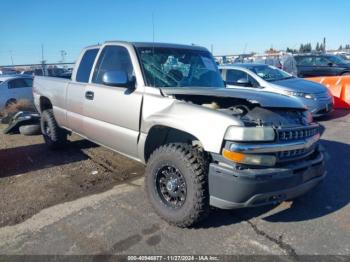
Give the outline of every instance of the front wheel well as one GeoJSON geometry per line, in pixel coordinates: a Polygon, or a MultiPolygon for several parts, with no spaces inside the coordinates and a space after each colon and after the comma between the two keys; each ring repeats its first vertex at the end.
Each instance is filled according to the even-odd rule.
{"type": "Polygon", "coordinates": [[[148,133],[144,149],[144,158],[146,162],[147,162],[152,153],[158,148],[163,145],[171,143],[183,143],[190,144],[196,146],[202,147],[202,145],[198,138],[197,138],[191,134],[181,130],[174,128],[166,126],[157,125],[157,126],[152,127],[148,133]]]}

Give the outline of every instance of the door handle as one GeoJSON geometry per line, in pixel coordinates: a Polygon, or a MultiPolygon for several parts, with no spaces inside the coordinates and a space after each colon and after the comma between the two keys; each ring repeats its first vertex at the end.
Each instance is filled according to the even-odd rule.
{"type": "Polygon", "coordinates": [[[85,94],[85,98],[89,100],[93,100],[94,98],[94,92],[90,91],[87,91],[85,94]]]}

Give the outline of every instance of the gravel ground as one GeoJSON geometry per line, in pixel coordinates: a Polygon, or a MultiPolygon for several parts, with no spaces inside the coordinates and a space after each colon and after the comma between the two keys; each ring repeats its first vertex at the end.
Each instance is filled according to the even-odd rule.
{"type": "MultiPolygon", "coordinates": [[[[143,165],[122,156],[76,136],[71,137],[72,142],[64,150],[52,151],[47,149],[41,136],[4,135],[1,131],[0,138],[0,200],[0,226],[11,225],[21,222],[43,209],[53,205],[110,189],[115,185],[143,175],[144,169],[143,165]]],[[[6,126],[2,125],[0,131],[6,126]]]]}

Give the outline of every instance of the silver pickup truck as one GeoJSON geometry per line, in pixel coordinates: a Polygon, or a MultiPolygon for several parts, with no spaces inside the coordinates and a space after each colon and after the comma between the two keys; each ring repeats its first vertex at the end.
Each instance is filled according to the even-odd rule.
{"type": "Polygon", "coordinates": [[[46,143],[51,149],[62,148],[67,142],[67,136],[72,132],[103,146],[146,164],[145,186],[148,197],[156,212],[168,222],[185,228],[196,223],[208,214],[210,206],[227,209],[273,204],[296,197],[310,190],[326,177],[323,155],[318,146],[321,131],[319,125],[313,122],[311,115],[297,100],[279,94],[256,92],[252,90],[234,90],[226,89],[215,62],[209,51],[203,47],[154,43],[134,43],[115,41],[98,46],[90,46],[83,50],[74,69],[71,80],[51,77],[35,77],[33,89],[35,104],[41,115],[41,128],[46,143]]]}

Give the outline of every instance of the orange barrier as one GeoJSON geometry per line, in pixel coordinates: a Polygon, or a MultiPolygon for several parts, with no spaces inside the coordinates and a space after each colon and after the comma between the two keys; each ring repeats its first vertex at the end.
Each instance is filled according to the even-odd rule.
{"type": "Polygon", "coordinates": [[[326,86],[330,91],[334,97],[334,108],[343,108],[350,109],[350,76],[337,76],[333,77],[323,77],[305,78],[308,80],[320,83],[326,86]]]}

